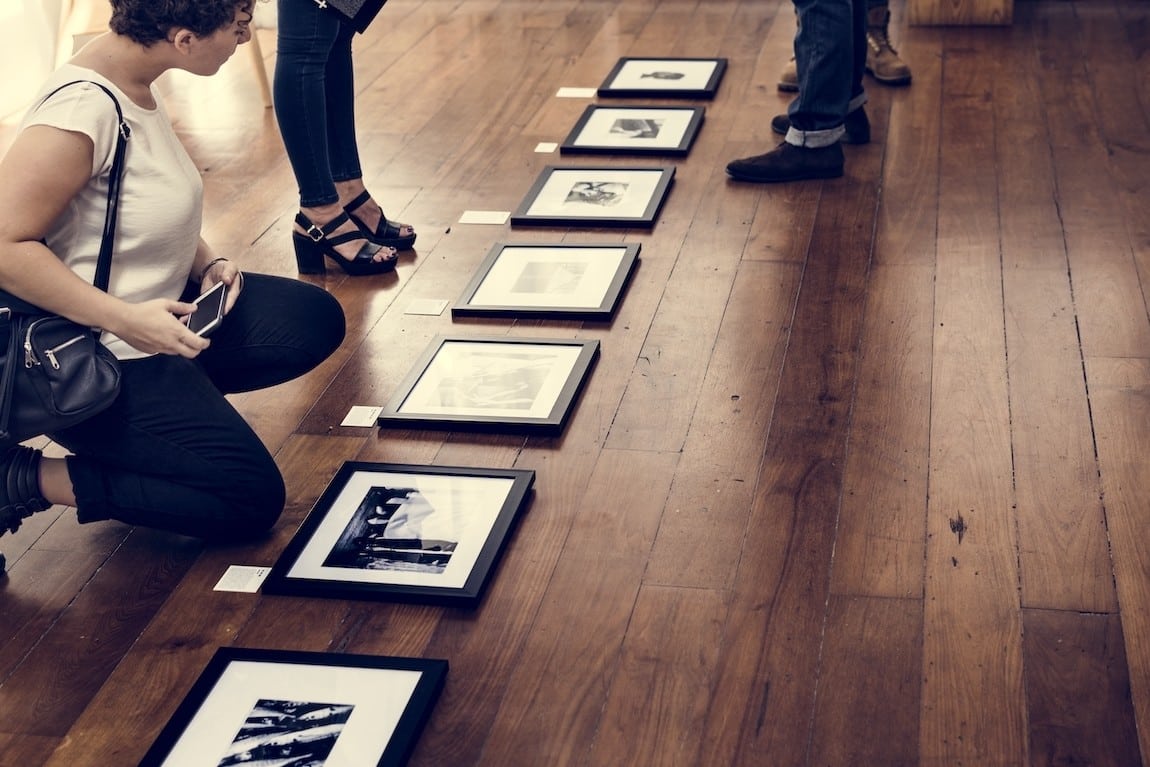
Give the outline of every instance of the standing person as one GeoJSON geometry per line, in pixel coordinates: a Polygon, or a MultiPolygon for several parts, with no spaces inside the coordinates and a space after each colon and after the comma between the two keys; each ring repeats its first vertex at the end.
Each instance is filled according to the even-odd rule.
{"type": "Polygon", "coordinates": [[[224,395],[274,385],[302,375],[328,357],[342,341],[346,325],[340,305],[323,289],[297,280],[239,272],[233,261],[217,256],[201,236],[203,181],[174,131],[153,84],[161,74],[172,69],[211,76],[250,36],[251,0],[111,0],[110,31],[92,40],[47,80],[0,165],[0,288],[40,308],[102,331],[102,341],[119,360],[122,386],[113,405],[84,422],[48,436],[72,453],[65,458],[47,458],[29,446],[14,446],[0,456],[0,533],[14,532],[25,518],[56,503],[75,507],[80,523],[111,519],[208,539],[241,540],[265,532],[281,514],[285,499],[284,481],[270,453],[224,395]],[[109,93],[114,94],[129,128],[108,292],[92,286],[96,257],[101,245],[119,118],[109,93]],[[183,321],[195,308],[189,301],[221,281],[230,287],[224,320],[208,340],[194,333],[183,321]]]}
{"type": "Polygon", "coordinates": [[[780,182],[842,176],[845,158],[839,140],[846,134],[856,143],[869,142],[870,130],[864,107],[866,95],[862,85],[865,58],[867,9],[865,0],[794,0],[799,19],[794,45],[800,84],[798,95],[788,108],[788,114],[776,117],[772,122],[773,129],[785,128],[785,139],[774,149],[764,154],[732,161],[727,166],[727,173],[736,180],[755,182],[780,182]]]}
{"type": "Polygon", "coordinates": [[[282,138],[300,191],[300,211],[296,216],[292,239],[300,273],[324,273],[326,256],[351,275],[375,274],[395,269],[399,250],[412,248],[417,235],[410,225],[389,221],[364,184],[356,140],[352,43],[356,28],[333,8],[311,0],[278,0],[277,59],[273,79],[273,100],[282,138]]]}
{"type": "MultiPolygon", "coordinates": [[[[868,0],[865,71],[881,84],[893,86],[909,85],[912,79],[911,69],[899,56],[890,41],[889,32],[890,11],[887,0],[868,0]]],[[[777,87],[780,91],[796,93],[799,89],[796,60],[793,55],[780,74],[777,87]]]]}

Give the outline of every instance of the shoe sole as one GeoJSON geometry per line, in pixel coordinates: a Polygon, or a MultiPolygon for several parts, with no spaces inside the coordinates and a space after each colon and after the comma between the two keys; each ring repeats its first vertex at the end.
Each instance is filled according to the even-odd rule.
{"type": "Polygon", "coordinates": [[[757,183],[783,183],[810,180],[822,180],[839,178],[843,176],[843,168],[838,168],[840,169],[815,172],[798,176],[779,178],[766,178],[746,175],[727,169],[728,176],[734,180],[739,181],[757,183]]]}
{"type": "Polygon", "coordinates": [[[912,76],[885,78],[878,76],[871,68],[866,68],[865,72],[878,82],[885,85],[892,86],[899,86],[910,85],[912,78],[912,76]]]}
{"type": "Polygon", "coordinates": [[[777,90],[781,92],[792,93],[797,93],[799,90],[797,84],[793,84],[782,82],[777,83],[777,90]]]}

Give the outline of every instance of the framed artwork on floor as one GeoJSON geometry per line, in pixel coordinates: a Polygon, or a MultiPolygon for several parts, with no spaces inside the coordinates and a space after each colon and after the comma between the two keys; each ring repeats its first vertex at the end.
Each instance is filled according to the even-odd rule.
{"type": "Polygon", "coordinates": [[[378,417],[379,425],[389,427],[528,433],[555,435],[561,433],[600,350],[598,340],[570,339],[440,336],[433,340],[378,417]]]}
{"type": "Polygon", "coordinates": [[[535,317],[565,319],[604,320],[610,319],[627,282],[637,263],[640,247],[639,243],[597,244],[519,244],[497,243],[491,249],[452,310],[452,317],[535,317]]]}
{"type": "Polygon", "coordinates": [[[652,227],[674,179],[674,166],[634,167],[569,167],[547,166],[537,179],[525,198],[510,217],[511,226],[567,226],[652,227]]]}
{"type": "Polygon", "coordinates": [[[700,99],[710,99],[714,97],[727,67],[728,60],[724,58],[652,58],[624,57],[618,61],[597,91],[599,97],[674,97],[700,99]]]}
{"type": "Polygon", "coordinates": [[[702,107],[662,106],[613,106],[589,105],[559,148],[561,154],[640,155],[685,156],[696,137],[704,119],[705,111],[702,107]]]}
{"type": "Polygon", "coordinates": [[[217,651],[146,754],[139,767],[227,767],[253,765],[339,764],[354,767],[398,767],[406,762],[442,688],[448,668],[448,661],[326,653],[221,648],[217,651]]]}
{"type": "Polygon", "coordinates": [[[535,475],[532,470],[459,468],[377,463],[347,462],[341,467],[265,579],[262,591],[272,594],[428,603],[471,608],[479,603],[518,520],[528,503],[535,475]]]}

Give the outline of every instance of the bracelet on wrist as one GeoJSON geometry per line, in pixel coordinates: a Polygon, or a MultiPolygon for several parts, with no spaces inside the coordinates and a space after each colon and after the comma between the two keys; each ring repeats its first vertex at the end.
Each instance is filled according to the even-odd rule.
{"type": "Polygon", "coordinates": [[[229,259],[225,257],[217,257],[210,261],[201,271],[199,277],[199,282],[202,283],[207,274],[211,269],[214,266],[219,263],[229,261],[229,259]]]}

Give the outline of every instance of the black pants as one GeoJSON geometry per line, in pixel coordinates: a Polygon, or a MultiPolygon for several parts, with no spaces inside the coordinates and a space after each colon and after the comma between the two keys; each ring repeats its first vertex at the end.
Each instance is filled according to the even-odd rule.
{"type": "Polygon", "coordinates": [[[67,459],[80,523],[111,519],[213,540],[242,540],[268,530],[282,513],[286,497],[282,475],[265,446],[223,395],[267,387],[296,378],[325,360],[343,340],[346,325],[341,307],[325,290],[296,280],[245,273],[245,284],[236,304],[212,336],[210,347],[193,360],[166,354],[122,362],[121,394],[110,408],[79,425],[49,436],[74,454],[67,459]]]}

